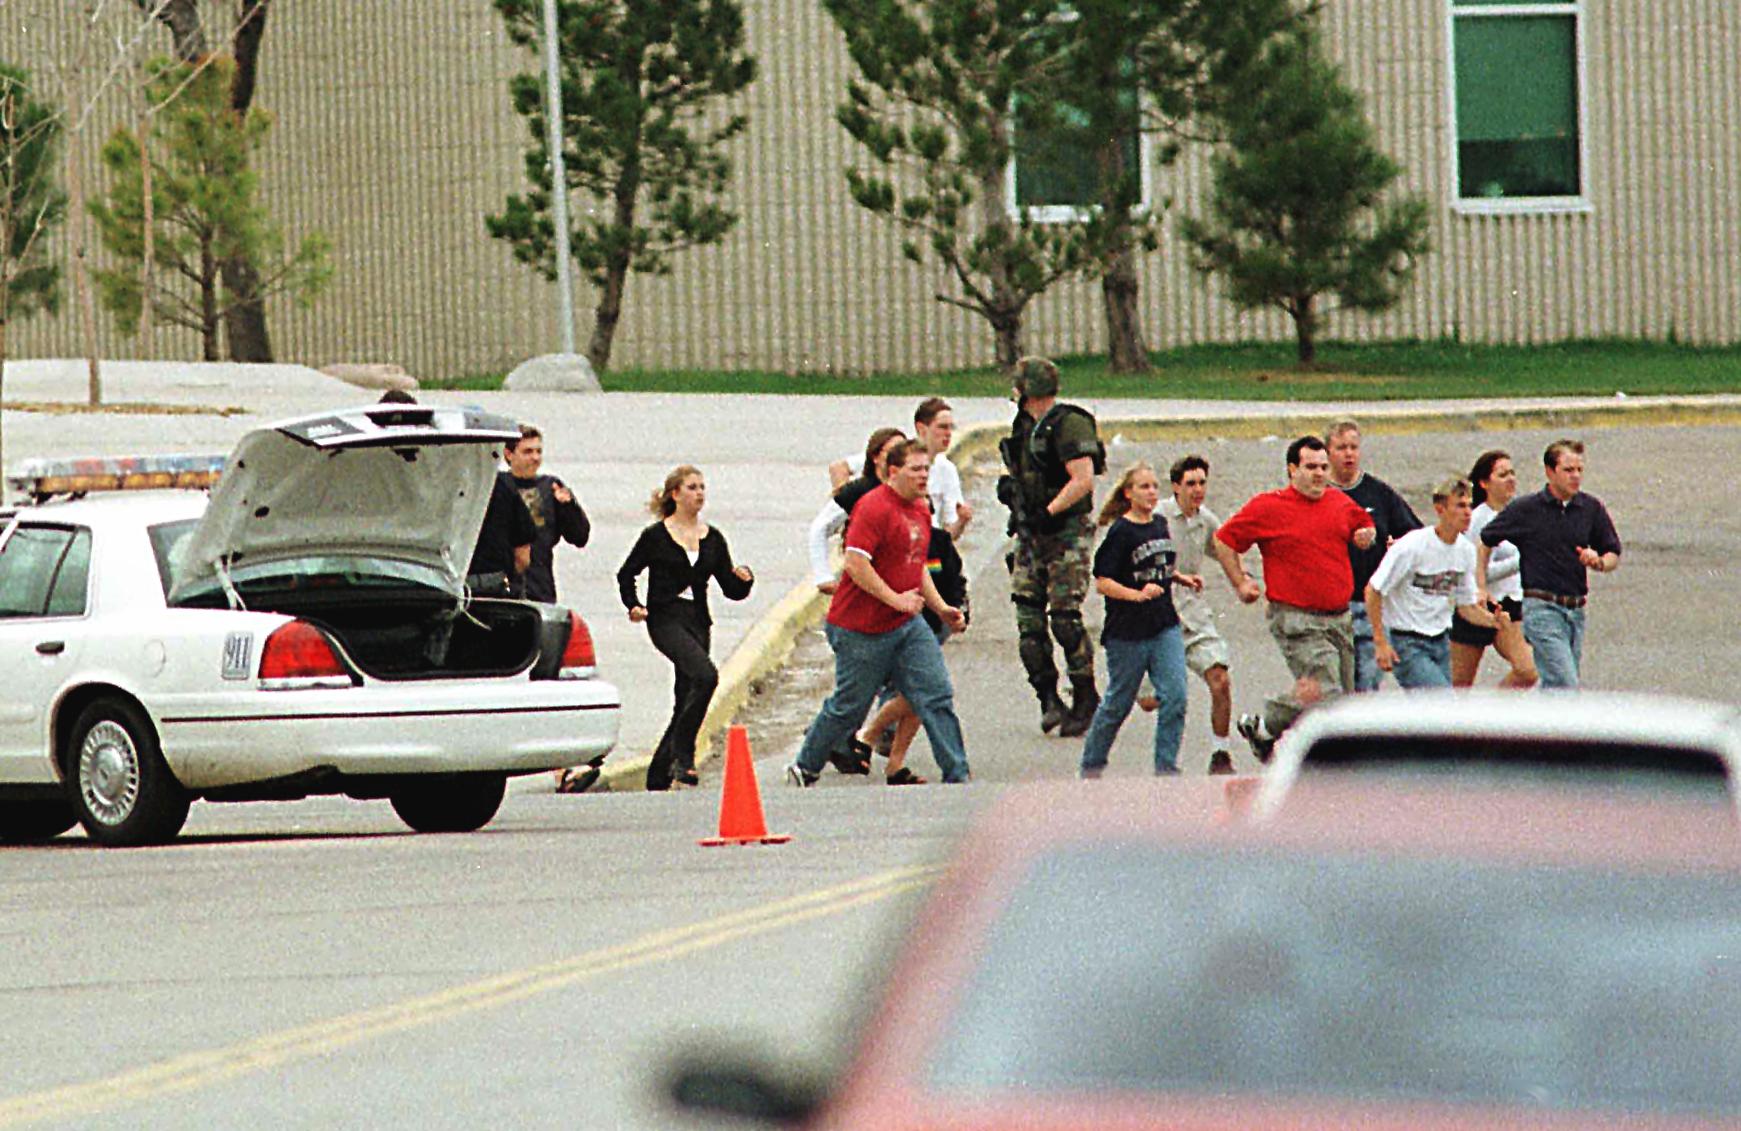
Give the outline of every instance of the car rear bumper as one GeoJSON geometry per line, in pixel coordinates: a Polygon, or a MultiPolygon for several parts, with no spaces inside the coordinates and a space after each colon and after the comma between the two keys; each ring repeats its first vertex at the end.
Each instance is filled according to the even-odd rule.
{"type": "Polygon", "coordinates": [[[411,687],[375,684],[350,689],[265,692],[253,689],[177,698],[154,705],[165,759],[182,785],[195,790],[221,788],[327,769],[346,775],[371,775],[494,771],[524,773],[570,766],[608,752],[616,742],[621,710],[617,688],[604,680],[542,681],[477,680],[411,687]]]}

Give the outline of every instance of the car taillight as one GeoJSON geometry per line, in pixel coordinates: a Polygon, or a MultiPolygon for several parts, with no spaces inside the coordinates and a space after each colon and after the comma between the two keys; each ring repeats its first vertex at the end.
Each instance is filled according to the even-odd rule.
{"type": "Polygon", "coordinates": [[[262,650],[259,671],[260,687],[269,690],[352,687],[355,682],[324,633],[311,624],[298,620],[282,625],[268,636],[262,650]]]}
{"type": "Polygon", "coordinates": [[[596,657],[592,638],[585,622],[578,614],[569,611],[570,633],[561,658],[558,678],[590,678],[594,673],[596,666],[596,657]]]}

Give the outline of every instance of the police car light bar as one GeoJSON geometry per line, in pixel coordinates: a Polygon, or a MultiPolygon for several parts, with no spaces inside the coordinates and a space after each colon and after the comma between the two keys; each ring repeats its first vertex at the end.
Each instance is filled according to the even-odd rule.
{"type": "Polygon", "coordinates": [[[101,491],[175,488],[208,489],[218,481],[228,457],[222,455],[157,455],[153,456],[32,459],[23,462],[5,477],[10,489],[39,501],[55,495],[101,491]]]}

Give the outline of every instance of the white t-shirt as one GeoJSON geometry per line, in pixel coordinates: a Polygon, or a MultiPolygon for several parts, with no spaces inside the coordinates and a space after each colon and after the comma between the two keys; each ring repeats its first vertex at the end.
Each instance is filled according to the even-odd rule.
{"type": "Polygon", "coordinates": [[[961,479],[958,470],[945,454],[939,454],[932,458],[927,490],[931,505],[934,526],[945,529],[953,526],[957,520],[959,506],[965,502],[961,479]]]}
{"type": "MultiPolygon", "coordinates": [[[[1522,559],[1519,551],[1510,541],[1504,541],[1492,549],[1489,559],[1487,577],[1489,595],[1496,600],[1508,599],[1522,601],[1522,587],[1520,569],[1522,559]]],[[[1484,501],[1474,508],[1470,527],[1465,536],[1475,546],[1483,529],[1499,513],[1484,501]]]]}
{"type": "Polygon", "coordinates": [[[1394,541],[1370,581],[1371,586],[1383,595],[1383,620],[1387,631],[1407,631],[1430,636],[1449,630],[1456,605],[1473,604],[1476,599],[1474,547],[1462,536],[1446,544],[1432,526],[1411,531],[1394,541]]]}
{"type": "MultiPolygon", "coordinates": [[[[1167,521],[1176,552],[1175,571],[1203,576],[1204,563],[1214,555],[1211,543],[1221,521],[1207,506],[1200,506],[1197,514],[1188,518],[1183,515],[1176,499],[1163,498],[1156,509],[1167,521]]],[[[1174,586],[1172,592],[1174,605],[1183,626],[1195,632],[1215,632],[1214,612],[1204,595],[1182,586],[1174,586]]]]}

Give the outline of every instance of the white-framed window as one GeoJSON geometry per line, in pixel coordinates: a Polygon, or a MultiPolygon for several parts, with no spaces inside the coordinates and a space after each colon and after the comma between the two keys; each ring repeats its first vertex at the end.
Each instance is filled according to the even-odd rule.
{"type": "MultiPolygon", "coordinates": [[[[1085,117],[1073,119],[1065,107],[1062,123],[1048,130],[1022,129],[1019,110],[1013,116],[1013,153],[1006,172],[1006,203],[1011,216],[1024,216],[1038,223],[1067,223],[1084,219],[1101,202],[1103,139],[1090,136],[1085,117]]],[[[1141,215],[1151,208],[1153,185],[1151,138],[1146,132],[1123,138],[1120,147],[1125,172],[1134,170],[1140,175],[1141,195],[1135,211],[1141,215]]],[[[1139,96],[1133,87],[1130,95],[1133,100],[1139,96]]]]}
{"type": "Polygon", "coordinates": [[[1448,0],[1454,207],[1463,212],[1518,212],[1579,211],[1588,210],[1582,0],[1448,0]]]}

